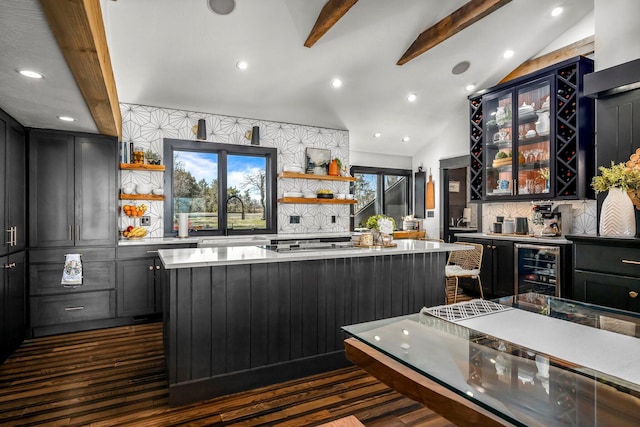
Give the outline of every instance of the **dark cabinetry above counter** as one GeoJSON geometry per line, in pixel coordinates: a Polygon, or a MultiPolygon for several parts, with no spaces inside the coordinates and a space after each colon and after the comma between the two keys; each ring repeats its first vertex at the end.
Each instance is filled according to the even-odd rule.
{"type": "Polygon", "coordinates": [[[589,185],[594,171],[594,100],[583,96],[583,76],[593,70],[593,61],[579,57],[490,89],[483,95],[470,98],[470,111],[471,201],[494,201],[547,198],[564,199],[590,198],[594,195],[589,185]]]}

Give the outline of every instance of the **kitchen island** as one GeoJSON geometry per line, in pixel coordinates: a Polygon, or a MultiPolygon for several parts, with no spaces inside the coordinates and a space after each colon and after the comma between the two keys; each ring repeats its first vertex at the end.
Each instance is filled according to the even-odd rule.
{"type": "Polygon", "coordinates": [[[449,251],[468,249],[462,246],[427,241],[399,240],[396,247],[378,249],[358,248],[327,250],[275,252],[256,246],[218,247],[159,250],[163,266],[163,314],[165,351],[171,405],[180,405],[343,367],[349,364],[344,355],[341,326],[413,313],[423,307],[444,303],[444,268],[449,251]]]}

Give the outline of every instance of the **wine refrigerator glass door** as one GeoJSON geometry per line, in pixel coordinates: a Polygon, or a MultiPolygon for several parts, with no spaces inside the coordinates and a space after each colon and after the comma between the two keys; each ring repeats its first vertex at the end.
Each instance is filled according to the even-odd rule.
{"type": "Polygon", "coordinates": [[[521,294],[531,292],[560,297],[560,255],[560,248],[557,246],[548,246],[525,244],[515,244],[516,257],[515,286],[515,294],[521,294]]]}

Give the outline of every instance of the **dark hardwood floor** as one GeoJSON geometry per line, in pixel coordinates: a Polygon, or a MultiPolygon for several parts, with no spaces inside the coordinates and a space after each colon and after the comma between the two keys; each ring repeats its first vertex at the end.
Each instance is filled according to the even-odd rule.
{"type": "Polygon", "coordinates": [[[353,367],[206,401],[202,403],[175,408],[169,407],[167,386],[163,355],[161,324],[156,323],[45,337],[26,341],[0,368],[0,426],[28,426],[35,425],[58,426],[167,426],[182,425],[205,426],[298,426],[317,425],[354,414],[364,425],[390,427],[413,426],[444,427],[452,424],[421,405],[396,393],[360,369],[353,367]]]}

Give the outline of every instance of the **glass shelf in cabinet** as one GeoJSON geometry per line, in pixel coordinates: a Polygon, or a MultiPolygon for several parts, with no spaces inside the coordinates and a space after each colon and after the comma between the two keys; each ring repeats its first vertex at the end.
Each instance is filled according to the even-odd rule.
{"type": "Polygon", "coordinates": [[[512,148],[512,142],[513,141],[509,140],[508,141],[504,141],[490,142],[487,144],[488,148],[494,148],[498,149],[507,148],[512,148]]]}
{"type": "Polygon", "coordinates": [[[523,164],[519,165],[519,170],[522,171],[530,171],[549,167],[549,160],[541,160],[543,161],[530,162],[523,164]]]}
{"type": "Polygon", "coordinates": [[[549,135],[547,134],[545,135],[539,135],[532,137],[526,138],[528,137],[520,138],[519,141],[519,146],[521,146],[535,144],[542,142],[548,142],[549,140],[549,135]]]}

